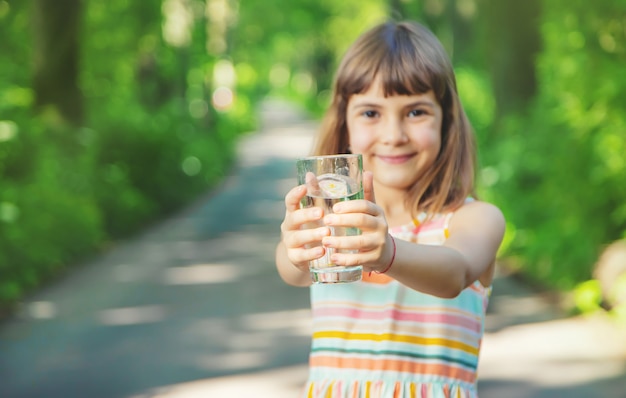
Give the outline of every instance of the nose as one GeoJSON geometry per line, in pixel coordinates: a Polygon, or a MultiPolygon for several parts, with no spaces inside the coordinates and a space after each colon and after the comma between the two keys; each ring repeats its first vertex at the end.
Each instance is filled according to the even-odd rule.
{"type": "Polygon", "coordinates": [[[383,124],[381,131],[381,142],[388,145],[399,145],[408,142],[408,137],[406,133],[406,127],[403,122],[401,118],[395,117],[389,117],[386,123],[383,124]]]}

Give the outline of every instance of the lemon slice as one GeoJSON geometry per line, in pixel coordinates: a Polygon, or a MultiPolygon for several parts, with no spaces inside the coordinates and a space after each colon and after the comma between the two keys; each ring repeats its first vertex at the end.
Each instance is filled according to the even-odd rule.
{"type": "Polygon", "coordinates": [[[340,198],[347,197],[349,193],[349,190],[347,182],[335,175],[325,177],[323,179],[321,175],[319,181],[319,186],[322,192],[324,197],[329,198],[340,198]]]}

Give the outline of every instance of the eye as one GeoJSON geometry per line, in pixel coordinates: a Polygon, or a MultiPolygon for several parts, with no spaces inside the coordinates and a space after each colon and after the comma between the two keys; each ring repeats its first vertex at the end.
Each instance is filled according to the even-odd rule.
{"type": "Polygon", "coordinates": [[[410,111],[407,116],[410,117],[418,117],[427,114],[427,112],[423,109],[414,109],[410,111]]]}
{"type": "Polygon", "coordinates": [[[373,110],[367,110],[363,112],[362,115],[367,118],[374,118],[378,116],[379,115],[377,111],[373,110]]]}

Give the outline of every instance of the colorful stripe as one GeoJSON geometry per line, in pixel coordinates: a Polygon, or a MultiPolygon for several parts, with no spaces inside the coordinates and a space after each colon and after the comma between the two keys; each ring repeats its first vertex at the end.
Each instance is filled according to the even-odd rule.
{"type": "Polygon", "coordinates": [[[314,311],[314,316],[319,317],[343,317],[352,319],[369,320],[383,320],[400,321],[420,323],[431,323],[450,324],[458,327],[462,327],[475,332],[480,332],[482,327],[480,323],[462,316],[446,313],[427,313],[407,312],[395,310],[387,310],[374,312],[361,310],[356,308],[345,308],[334,307],[332,308],[316,308],[314,311]]]}
{"type": "MultiPolygon", "coordinates": [[[[385,275],[364,276],[362,282],[340,285],[315,285],[310,288],[314,330],[310,359],[310,379],[304,396],[314,398],[362,398],[366,397],[429,398],[476,398],[476,371],[484,324],[484,318],[490,290],[476,282],[454,299],[443,299],[412,290],[385,275]]],[[[449,216],[440,216],[430,221],[389,229],[399,239],[428,244],[441,244],[447,239],[449,216]]]]}
{"type": "Polygon", "coordinates": [[[365,381],[361,383],[345,383],[341,381],[334,382],[330,381],[319,381],[308,383],[305,396],[311,398],[333,398],[337,397],[358,398],[382,398],[380,397],[408,398],[477,398],[476,391],[453,383],[423,383],[405,382],[365,381]]]}
{"type": "Polygon", "coordinates": [[[448,348],[452,348],[464,351],[470,354],[478,355],[479,351],[478,348],[461,342],[442,338],[426,338],[418,336],[399,335],[390,333],[380,334],[354,333],[343,331],[328,331],[324,332],[314,332],[313,339],[336,338],[346,340],[362,340],[372,342],[389,341],[387,342],[406,343],[416,345],[432,346],[433,345],[443,346],[448,348]]]}
{"type": "MultiPolygon", "coordinates": [[[[447,363],[454,363],[473,370],[477,364],[471,361],[465,361],[461,359],[450,356],[440,355],[430,355],[407,351],[389,350],[375,350],[353,349],[348,349],[329,347],[315,347],[311,349],[313,355],[317,353],[330,353],[353,354],[357,354],[375,356],[379,356],[383,355],[388,358],[393,357],[402,357],[412,359],[439,361],[447,363]]],[[[414,362],[420,364],[424,361],[414,362]]],[[[379,369],[384,369],[384,367],[380,367],[379,369]]],[[[408,363],[411,361],[403,361],[408,363]]]]}

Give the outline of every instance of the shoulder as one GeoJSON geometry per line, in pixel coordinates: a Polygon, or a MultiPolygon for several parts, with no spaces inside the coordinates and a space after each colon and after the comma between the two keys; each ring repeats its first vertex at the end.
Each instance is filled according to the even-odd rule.
{"type": "Polygon", "coordinates": [[[502,211],[495,205],[491,203],[483,201],[477,200],[467,200],[464,205],[457,209],[453,214],[477,213],[475,212],[483,213],[487,213],[491,214],[498,215],[504,219],[502,211]]]}
{"type": "Polygon", "coordinates": [[[505,218],[501,210],[496,206],[488,202],[474,200],[467,202],[453,213],[451,215],[449,222],[450,229],[458,228],[487,229],[494,230],[495,233],[504,233],[505,223],[505,218]]]}

